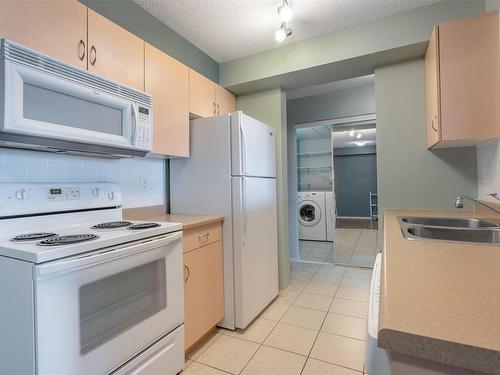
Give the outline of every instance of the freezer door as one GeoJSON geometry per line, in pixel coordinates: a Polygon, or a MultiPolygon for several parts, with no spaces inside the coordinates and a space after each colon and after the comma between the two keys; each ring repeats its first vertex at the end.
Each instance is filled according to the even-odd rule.
{"type": "Polygon", "coordinates": [[[238,111],[231,114],[232,161],[232,176],[239,176],[276,177],[276,157],[275,152],[276,134],[273,128],[238,111]]]}
{"type": "Polygon", "coordinates": [[[240,177],[232,177],[233,191],[233,233],[235,298],[236,327],[244,329],[278,294],[277,216],[276,205],[276,179],[268,178],[240,177]]]}

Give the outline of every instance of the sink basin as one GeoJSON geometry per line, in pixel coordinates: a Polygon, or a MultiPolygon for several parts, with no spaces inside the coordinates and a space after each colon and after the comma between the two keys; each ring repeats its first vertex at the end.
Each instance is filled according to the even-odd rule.
{"type": "Polygon", "coordinates": [[[401,217],[400,220],[405,223],[411,225],[418,225],[431,226],[442,227],[465,228],[496,228],[500,227],[497,223],[480,219],[470,218],[453,218],[431,217],[401,217]]]}
{"type": "Polygon", "coordinates": [[[439,227],[412,226],[405,228],[404,233],[407,239],[425,239],[440,240],[460,242],[478,243],[487,244],[500,244],[500,229],[463,229],[439,227]]]}

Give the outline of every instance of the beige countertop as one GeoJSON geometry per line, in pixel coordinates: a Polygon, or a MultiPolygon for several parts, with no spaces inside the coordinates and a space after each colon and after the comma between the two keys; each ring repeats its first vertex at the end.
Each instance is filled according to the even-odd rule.
{"type": "Polygon", "coordinates": [[[164,206],[151,206],[149,207],[145,207],[126,209],[123,210],[123,215],[124,219],[133,220],[140,220],[153,221],[182,223],[184,231],[185,230],[208,224],[220,222],[224,220],[224,216],[204,215],[180,214],[170,214],[164,213],[165,211],[164,206]]]}
{"type": "Polygon", "coordinates": [[[385,210],[384,215],[384,246],[382,264],[379,328],[379,345],[389,350],[464,368],[498,375],[500,368],[500,247],[491,245],[481,245],[419,240],[405,240],[396,217],[406,215],[416,216],[463,217],[485,217],[470,211],[441,211],[385,210]]]}

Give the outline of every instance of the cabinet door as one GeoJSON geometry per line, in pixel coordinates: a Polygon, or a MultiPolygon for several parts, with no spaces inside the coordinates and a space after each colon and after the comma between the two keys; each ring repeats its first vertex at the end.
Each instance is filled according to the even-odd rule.
{"type": "Polygon", "coordinates": [[[76,0],[3,0],[0,3],[0,38],[5,38],[60,60],[84,69],[87,69],[87,8],[76,0]]]}
{"type": "Polygon", "coordinates": [[[143,91],[144,89],[144,41],[90,9],[88,9],[88,67],[89,71],[130,87],[143,91]]]}
{"type": "Polygon", "coordinates": [[[498,74],[500,67],[499,53],[498,12],[492,12],[480,15],[445,23],[439,26],[439,48],[441,115],[441,139],[452,145],[474,144],[479,140],[495,136],[496,118],[495,114],[499,106],[498,89],[498,74]]]}
{"type": "Polygon", "coordinates": [[[189,156],[189,68],[149,44],[145,44],[145,91],[153,95],[153,119],[154,123],[153,134],[153,153],[183,157],[189,156]]]}
{"type": "Polygon", "coordinates": [[[426,101],[426,123],[427,147],[430,148],[440,141],[440,101],[439,68],[439,40],[438,36],[439,30],[436,26],[432,34],[425,57],[425,79],[426,101]]]}
{"type": "Polygon", "coordinates": [[[196,116],[201,117],[208,117],[216,115],[216,84],[202,75],[190,69],[189,78],[190,76],[190,90],[189,95],[190,99],[189,104],[190,112],[196,116]]]}
{"type": "Polygon", "coordinates": [[[216,87],[216,105],[217,115],[236,111],[236,105],[235,96],[233,93],[218,85],[216,87]]]}
{"type": "Polygon", "coordinates": [[[223,319],[223,273],[222,240],[185,253],[184,252],[185,276],[185,349],[189,348],[215,326],[219,322],[223,319]]]}

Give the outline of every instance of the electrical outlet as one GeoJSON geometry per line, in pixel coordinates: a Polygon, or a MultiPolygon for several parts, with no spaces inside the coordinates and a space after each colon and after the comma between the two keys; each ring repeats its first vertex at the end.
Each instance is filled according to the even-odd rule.
{"type": "Polygon", "coordinates": [[[141,177],[140,180],[140,186],[142,191],[148,191],[149,189],[149,180],[145,177],[141,177]]]}

